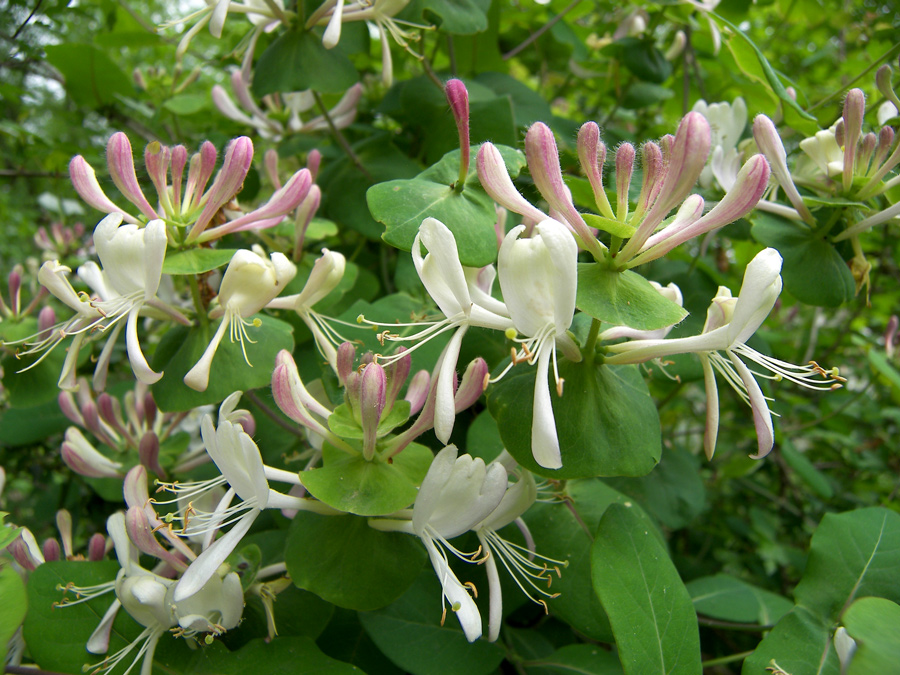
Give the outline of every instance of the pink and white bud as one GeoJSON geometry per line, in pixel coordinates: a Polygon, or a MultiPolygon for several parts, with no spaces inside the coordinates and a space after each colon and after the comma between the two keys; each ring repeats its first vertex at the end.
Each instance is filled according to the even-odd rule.
{"type": "Polygon", "coordinates": [[[69,174],[74,188],[81,198],[90,206],[106,214],[115,213],[122,213],[125,220],[133,224],[140,222],[132,215],[127,213],[110,200],[100,186],[93,169],[81,155],[77,155],[69,162],[69,174]]]}
{"type": "Polygon", "coordinates": [[[887,63],[879,68],[876,74],[876,85],[881,94],[898,109],[900,109],[900,100],[894,90],[892,84],[892,68],[887,63]]]}
{"type": "Polygon", "coordinates": [[[426,370],[421,370],[414,374],[410,381],[403,399],[410,403],[410,416],[414,415],[422,409],[427,399],[430,387],[430,373],[426,370]]]}
{"type": "Polygon", "coordinates": [[[122,465],[106,457],[94,448],[86,439],[77,427],[69,427],[65,434],[65,440],[61,447],[61,455],[64,462],[74,471],[82,476],[99,478],[103,477],[122,478],[122,465]]]}
{"type": "Polygon", "coordinates": [[[187,149],[182,145],[178,145],[171,149],[170,162],[171,160],[171,173],[173,193],[173,205],[176,211],[180,213],[181,207],[181,196],[184,171],[188,157],[187,149]]]}
{"type": "Polygon", "coordinates": [[[624,143],[617,148],[616,157],[617,219],[623,223],[627,219],[629,206],[628,195],[634,168],[635,152],[634,146],[629,143],[624,143]]]}
{"type": "Polygon", "coordinates": [[[73,394],[69,391],[61,391],[58,397],[58,403],[63,414],[73,423],[80,426],[84,426],[84,420],[74,398],[73,394]]]}
{"type": "Polygon", "coordinates": [[[845,100],[842,117],[845,127],[845,142],[839,145],[844,145],[844,167],[842,181],[844,191],[849,190],[852,184],[858,143],[861,136],[863,119],[865,112],[865,96],[861,89],[855,88],[849,91],[845,100]]]}
{"type": "Polygon", "coordinates": [[[100,533],[95,533],[89,540],[87,550],[88,548],[88,560],[92,562],[96,562],[104,559],[106,552],[107,541],[105,536],[100,533]]]}
{"type": "Polygon", "coordinates": [[[511,179],[501,154],[493,144],[485,141],[479,149],[476,160],[477,170],[480,182],[487,193],[496,202],[510,211],[539,222],[546,219],[547,215],[529,203],[516,189],[511,179]]]}
{"type": "Polygon", "coordinates": [[[56,324],[57,320],[55,311],[51,306],[46,306],[38,313],[38,334],[39,340],[49,336],[48,331],[56,324]]]}
{"type": "Polygon", "coordinates": [[[100,418],[107,424],[121,434],[127,435],[127,426],[122,414],[121,405],[117,399],[104,392],[98,395],[97,402],[97,408],[100,418]]]}
{"type": "Polygon", "coordinates": [[[868,172],[870,162],[877,145],[877,137],[874,133],[870,132],[863,136],[858,149],[856,164],[858,173],[865,174],[868,172]]]}
{"type": "Polygon", "coordinates": [[[878,136],[878,140],[873,158],[872,167],[874,169],[880,168],[894,143],[895,133],[892,127],[886,126],[881,128],[878,136]]]}
{"type": "Polygon", "coordinates": [[[786,154],[782,141],[772,121],[764,115],[760,114],[754,119],[753,128],[753,134],[757,145],[768,161],[772,172],[776,180],[783,190],[791,203],[806,223],[813,225],[815,220],[803,201],[792,179],[787,165],[786,154]]]}
{"type": "Polygon", "coordinates": [[[276,190],[281,188],[282,184],[279,177],[278,170],[278,166],[279,160],[277,151],[271,148],[266,151],[264,158],[264,168],[269,179],[276,190]]]}
{"type": "Polygon", "coordinates": [[[162,207],[167,215],[172,215],[174,211],[172,203],[169,198],[167,177],[171,156],[170,149],[157,141],[153,141],[145,147],[144,156],[145,166],[157,192],[162,207]]]}
{"type": "Polygon", "coordinates": [[[200,151],[191,157],[185,193],[182,204],[182,209],[187,210],[197,207],[200,203],[206,189],[207,184],[215,169],[217,153],[214,145],[206,140],[201,146],[200,151]]]}
{"type": "Polygon", "coordinates": [[[60,536],[63,552],[67,560],[71,559],[74,554],[72,538],[72,517],[70,512],[65,509],[59,509],[56,515],[56,523],[60,536]]]}
{"type": "Polygon", "coordinates": [[[750,158],[742,167],[733,186],[716,206],[705,215],[692,223],[668,226],[648,240],[645,248],[633,262],[639,264],[661,257],[685,241],[733,222],[750,212],[758,203],[767,188],[770,175],[769,165],[764,156],[759,154],[750,158]]]}
{"type": "Polygon", "coordinates": [[[292,355],[287,350],[283,350],[276,356],[276,364],[272,380],[272,392],[276,403],[281,411],[291,419],[316,433],[329,442],[343,448],[347,446],[328,429],[312,415],[327,419],[332,413],[314,398],[305,387],[301,379],[292,355]]]}
{"type": "Polygon", "coordinates": [[[344,342],[337,348],[336,371],[340,383],[343,387],[348,377],[354,372],[354,367],[356,356],[356,346],[350,342],[344,342]]]}
{"type": "Polygon", "coordinates": [[[138,506],[132,506],[125,514],[125,525],[129,538],[140,551],[168,563],[173,569],[182,572],[188,568],[186,562],[163,547],[154,536],[153,529],[143,509],[138,506]]]}
{"type": "Polygon", "coordinates": [[[317,212],[321,202],[322,192],[318,185],[312,184],[309,189],[308,193],[298,207],[294,218],[295,222],[296,235],[294,251],[294,260],[297,261],[302,257],[305,235],[310,223],[317,212]]]}
{"type": "Polygon", "coordinates": [[[45,562],[41,548],[38,544],[34,536],[29,529],[24,527],[20,529],[19,536],[9,545],[7,549],[19,565],[24,569],[28,571],[34,571],[37,567],[45,562]]]}
{"type": "MultiPolygon", "coordinates": [[[[316,179],[321,165],[322,156],[321,152],[316,149],[312,149],[307,156],[307,167],[314,183],[316,179]]],[[[352,89],[358,91],[361,96],[361,86],[355,85],[352,89]]],[[[358,100],[358,96],[356,101],[353,104],[354,108],[358,100]]]]}
{"type": "Polygon", "coordinates": [[[615,219],[603,185],[603,177],[602,173],[607,151],[606,147],[600,138],[599,126],[591,121],[586,123],[579,129],[576,146],[581,166],[591,186],[598,211],[604,216],[610,219],[615,219]]]}
{"type": "Polygon", "coordinates": [[[360,418],[363,435],[363,455],[369,462],[373,458],[376,448],[378,426],[386,404],[387,388],[387,379],[385,371],[381,365],[374,363],[369,363],[362,371],[360,378],[360,395],[359,400],[360,418]]]}
{"type": "Polygon", "coordinates": [[[479,357],[470,362],[464,373],[454,397],[454,407],[457,414],[473,405],[484,392],[489,376],[489,370],[487,364],[483,358],[479,357]]]}
{"type": "Polygon", "coordinates": [[[10,308],[14,316],[19,314],[21,290],[23,267],[20,265],[15,265],[8,276],[8,286],[10,298],[10,308]]]}
{"type": "Polygon", "coordinates": [[[658,196],[662,183],[661,179],[664,169],[662,151],[656,143],[648,142],[642,146],[642,165],[643,173],[642,186],[635,212],[634,217],[638,218],[650,207],[658,196]]]}
{"type": "Polygon", "coordinates": [[[234,198],[241,188],[252,163],[253,153],[253,143],[246,135],[232,141],[228,146],[223,164],[210,190],[205,206],[186,239],[189,242],[196,240],[209,224],[215,214],[224,206],[234,198]]]}
{"type": "Polygon", "coordinates": [[[116,132],[110,138],[107,145],[107,160],[111,178],[118,189],[148,220],[154,220],[160,217],[147,200],[139,184],[134,167],[132,148],[127,136],[122,132],[116,132]]]}

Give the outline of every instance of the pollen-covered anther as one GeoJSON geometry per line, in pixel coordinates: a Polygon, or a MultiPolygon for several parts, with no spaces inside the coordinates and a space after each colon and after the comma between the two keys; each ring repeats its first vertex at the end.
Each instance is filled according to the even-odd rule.
{"type": "Polygon", "coordinates": [[[558,396],[561,397],[563,396],[564,378],[559,378],[556,383],[556,388],[558,396]]]}
{"type": "Polygon", "coordinates": [[[477,599],[478,595],[477,589],[474,583],[470,581],[468,581],[463,584],[471,593],[473,597],[477,599]]]}

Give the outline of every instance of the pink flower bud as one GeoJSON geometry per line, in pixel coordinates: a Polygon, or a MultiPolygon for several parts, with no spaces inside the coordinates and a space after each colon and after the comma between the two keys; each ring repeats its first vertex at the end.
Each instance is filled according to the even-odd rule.
{"type": "Polygon", "coordinates": [[[184,571],[187,567],[186,562],[163,547],[157,540],[152,531],[152,527],[142,507],[135,506],[128,509],[125,518],[126,529],[130,539],[139,550],[167,563],[177,571],[184,571]]]}
{"type": "Polygon", "coordinates": [[[81,198],[90,206],[101,212],[108,214],[117,212],[122,213],[125,221],[133,224],[138,222],[137,218],[125,212],[108,198],[98,183],[95,172],[82,156],[78,155],[69,162],[69,174],[74,188],[81,198]]]}
{"type": "Polygon", "coordinates": [[[892,70],[889,64],[885,64],[880,67],[876,74],[876,85],[881,94],[888,100],[892,102],[900,110],[900,100],[894,90],[892,84],[892,70]]]}
{"type": "Polygon", "coordinates": [[[318,185],[312,184],[307,195],[298,207],[295,217],[296,237],[294,253],[294,259],[296,263],[302,257],[305,235],[311,221],[317,212],[321,202],[322,192],[318,185]]]}
{"type": "Polygon", "coordinates": [[[186,148],[182,145],[178,145],[171,149],[171,172],[173,192],[173,200],[176,211],[180,212],[181,208],[182,194],[181,195],[184,173],[184,169],[187,163],[188,154],[186,148]]]}
{"type": "Polygon", "coordinates": [[[84,423],[84,427],[96,435],[103,432],[100,422],[97,406],[93,401],[84,401],[81,406],[81,413],[84,423]]]}
{"type": "Polygon", "coordinates": [[[63,551],[67,559],[72,558],[74,554],[72,540],[72,517],[69,511],[65,509],[60,509],[56,515],[56,523],[60,536],[63,551]]]}
{"type": "Polygon", "coordinates": [[[125,422],[122,416],[121,405],[117,399],[104,392],[98,395],[97,402],[97,407],[99,414],[103,421],[120,433],[126,433],[125,422]]]}
{"type": "Polygon", "coordinates": [[[843,147],[845,142],[845,132],[846,126],[842,117],[835,124],[834,129],[835,137],[835,141],[838,147],[843,147]]]}
{"type": "Polygon", "coordinates": [[[411,369],[412,361],[411,356],[404,347],[400,347],[398,353],[404,355],[391,361],[386,370],[388,385],[387,398],[386,407],[392,407],[408,377],[411,369]]]}
{"type": "Polygon", "coordinates": [[[266,151],[264,158],[264,167],[267,175],[276,190],[282,186],[278,173],[278,166],[279,160],[277,151],[271,148],[266,151]]]}
{"type": "Polygon", "coordinates": [[[272,392],[276,403],[283,413],[296,422],[319,434],[326,439],[331,439],[334,435],[317,420],[312,416],[314,414],[327,419],[331,412],[310,395],[299,376],[296,364],[290,352],[283,350],[276,356],[276,364],[272,380],[272,392]]]}
{"type": "Polygon", "coordinates": [[[44,541],[42,548],[42,552],[45,562],[59,561],[61,550],[59,542],[55,539],[49,538],[44,541]]]}
{"type": "Polygon", "coordinates": [[[147,392],[143,399],[143,420],[147,427],[153,427],[155,422],[158,410],[153,397],[151,393],[147,392]]]}
{"type": "Polygon", "coordinates": [[[151,221],[160,217],[146,199],[137,179],[133,161],[132,148],[127,136],[122,132],[116,132],[109,140],[107,147],[107,160],[111,178],[121,193],[146,217],[151,221]]]}
{"type": "Polygon", "coordinates": [[[316,180],[321,163],[322,157],[321,152],[316,149],[312,149],[307,156],[307,168],[310,172],[313,183],[316,180]]]}
{"type": "Polygon", "coordinates": [[[660,147],[656,143],[648,142],[642,146],[642,165],[643,173],[642,186],[634,218],[638,217],[651,207],[657,197],[662,184],[661,177],[663,173],[663,159],[660,147]]]}
{"type": "Polygon", "coordinates": [[[159,477],[166,478],[166,473],[159,463],[159,452],[160,448],[158,436],[152,431],[148,431],[141,437],[138,448],[139,459],[140,463],[159,477]]]}
{"type": "Polygon", "coordinates": [[[579,129],[576,145],[581,166],[592,188],[596,205],[601,214],[610,219],[615,219],[603,185],[603,177],[602,173],[607,151],[605,144],[601,141],[599,126],[594,122],[587,122],[579,129]]]}
{"type": "Polygon", "coordinates": [[[217,153],[214,145],[206,140],[201,146],[200,151],[191,157],[188,176],[182,208],[185,210],[196,207],[200,202],[209,180],[215,168],[217,153]]]}
{"type": "Polygon", "coordinates": [[[157,141],[153,141],[145,146],[144,159],[148,174],[156,190],[163,209],[171,216],[174,212],[168,193],[167,174],[171,157],[170,149],[157,141]]]}
{"type": "Polygon", "coordinates": [[[403,399],[410,403],[410,416],[414,415],[421,410],[425,403],[430,389],[430,373],[426,370],[419,370],[411,379],[403,399]]]}
{"type": "Polygon", "coordinates": [[[19,565],[24,569],[28,571],[34,571],[37,567],[45,562],[42,552],[29,528],[22,528],[17,538],[9,545],[7,549],[19,565]]]}
{"type": "Polygon", "coordinates": [[[342,387],[346,380],[353,371],[356,355],[356,348],[354,344],[350,342],[344,342],[337,348],[337,366],[336,371],[342,387]]]}
{"type": "Polygon", "coordinates": [[[138,506],[142,508],[148,504],[150,500],[147,483],[147,470],[142,464],[138,464],[128,471],[124,480],[123,492],[126,505],[130,507],[138,506]]]}
{"type": "Polygon", "coordinates": [[[896,315],[892,315],[889,320],[884,336],[885,349],[886,355],[889,359],[893,357],[897,341],[898,327],[900,327],[900,318],[896,315]]]}
{"type": "Polygon", "coordinates": [[[844,167],[842,181],[845,192],[851,187],[853,178],[857,147],[862,131],[862,124],[865,111],[865,96],[861,89],[854,88],[849,91],[844,103],[843,118],[846,129],[846,137],[844,145],[844,167]]]}
{"type": "Polygon", "coordinates": [[[877,144],[877,138],[874,133],[870,132],[863,136],[858,151],[857,162],[858,172],[862,174],[867,173],[871,159],[877,144]]]}
{"type": "Polygon", "coordinates": [[[99,478],[104,477],[121,478],[122,465],[104,456],[91,445],[83,435],[80,430],[75,427],[69,427],[66,432],[64,441],[61,447],[61,455],[64,462],[74,471],[82,476],[99,478]]]}
{"type": "Polygon", "coordinates": [[[69,391],[61,391],[58,397],[58,403],[62,412],[70,421],[79,426],[84,426],[84,420],[76,404],[73,394],[69,391]]]}
{"type": "Polygon", "coordinates": [[[363,432],[363,455],[368,461],[373,458],[376,447],[378,426],[385,408],[387,388],[387,379],[385,371],[381,365],[374,363],[369,363],[363,370],[360,379],[360,397],[359,401],[361,425],[363,432]]]}
{"type": "Polygon", "coordinates": [[[450,79],[445,86],[445,93],[453,114],[458,132],[461,154],[459,178],[459,184],[458,189],[462,187],[468,172],[470,157],[469,114],[469,104],[468,93],[463,82],[457,79],[450,79]]]}
{"type": "Polygon", "coordinates": [[[479,357],[470,362],[466,370],[454,397],[454,401],[455,411],[457,414],[473,405],[480,397],[483,392],[484,392],[489,371],[487,364],[483,358],[479,357]]]}
{"type": "Polygon", "coordinates": [[[196,240],[219,210],[234,198],[241,188],[252,163],[253,153],[253,143],[246,135],[232,141],[228,146],[223,164],[209,192],[205,206],[186,239],[189,242],[196,240]]]}
{"type": "Polygon", "coordinates": [[[88,560],[95,562],[102,560],[105,557],[107,541],[103,534],[99,533],[95,533],[90,539],[88,543],[88,560]]]}
{"type": "Polygon", "coordinates": [[[482,144],[477,155],[476,162],[479,179],[484,189],[493,200],[510,211],[539,222],[546,219],[547,215],[529,203],[516,189],[510,177],[501,154],[493,144],[487,142],[482,144]]]}
{"type": "Polygon", "coordinates": [[[46,306],[38,313],[38,324],[39,338],[43,339],[48,336],[48,332],[56,323],[57,317],[54,309],[50,306],[46,306]]]}
{"type": "Polygon", "coordinates": [[[20,301],[22,277],[23,269],[21,265],[15,265],[8,276],[8,284],[10,299],[10,308],[14,316],[19,314],[20,301]]]}
{"type": "Polygon", "coordinates": [[[633,173],[635,156],[635,148],[629,143],[624,143],[617,148],[616,159],[617,218],[624,223],[627,217],[629,207],[628,198],[630,185],[633,173]]]}
{"type": "Polygon", "coordinates": [[[786,153],[780,137],[772,121],[764,115],[760,114],[754,119],[753,128],[753,134],[757,145],[768,161],[775,178],[784,191],[790,202],[807,224],[814,224],[815,220],[809,210],[805,205],[791,177],[786,160],[786,153]]]}

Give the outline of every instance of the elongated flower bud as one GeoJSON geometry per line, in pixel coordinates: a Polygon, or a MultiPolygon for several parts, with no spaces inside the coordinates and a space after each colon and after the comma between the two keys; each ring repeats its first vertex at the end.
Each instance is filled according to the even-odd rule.
{"type": "Polygon", "coordinates": [[[483,358],[479,357],[470,362],[464,373],[454,397],[455,412],[458,413],[472,406],[478,400],[485,389],[487,379],[489,374],[489,370],[487,364],[483,358]]]}
{"type": "Polygon", "coordinates": [[[577,151],[582,168],[591,186],[598,211],[604,216],[610,219],[615,219],[603,185],[603,178],[602,173],[607,151],[606,147],[600,138],[599,126],[593,122],[586,122],[579,130],[577,140],[577,151]]]}
{"type": "Polygon", "coordinates": [[[158,436],[152,431],[147,431],[141,438],[139,445],[139,455],[140,463],[161,478],[166,478],[166,473],[159,463],[159,456],[160,446],[158,436]]]}
{"type": "Polygon", "coordinates": [[[386,402],[387,379],[384,368],[380,365],[375,363],[370,363],[363,369],[360,379],[360,391],[359,402],[361,426],[363,431],[363,453],[366,460],[371,460],[375,453],[377,437],[377,430],[386,402]]]}
{"type": "Polygon", "coordinates": [[[90,539],[88,543],[88,560],[94,562],[102,560],[105,556],[106,552],[106,537],[100,533],[95,533],[90,539]]]}
{"type": "Polygon", "coordinates": [[[64,441],[61,448],[62,460],[74,471],[82,476],[99,478],[104,477],[121,478],[122,465],[104,456],[91,445],[83,435],[80,430],[75,427],[69,427],[66,432],[64,441]]]}
{"type": "Polygon", "coordinates": [[[628,200],[629,190],[634,168],[635,152],[634,146],[629,143],[624,143],[617,148],[616,159],[617,219],[623,223],[627,219],[629,206],[628,200]]]}
{"type": "Polygon", "coordinates": [[[642,166],[643,174],[641,191],[635,211],[634,218],[639,218],[645,211],[651,207],[659,192],[663,170],[663,164],[662,151],[656,143],[648,142],[642,146],[642,166]]]}
{"type": "Polygon", "coordinates": [[[126,529],[130,539],[138,549],[144,553],[166,562],[176,570],[183,571],[188,567],[185,561],[176,556],[161,545],[153,534],[151,525],[143,509],[138,506],[133,506],[126,511],[125,520],[126,529]]]}
{"type": "Polygon", "coordinates": [[[426,370],[419,370],[411,379],[409,385],[403,399],[410,403],[410,416],[414,415],[422,409],[425,403],[429,393],[431,380],[430,373],[426,370]]]}
{"type": "Polygon", "coordinates": [[[764,115],[760,114],[754,119],[753,128],[753,134],[757,145],[768,161],[776,180],[782,188],[791,203],[807,224],[814,224],[815,220],[809,210],[805,205],[791,177],[786,160],[786,153],[780,137],[772,121],[764,115]]]}
{"type": "Polygon", "coordinates": [[[350,342],[344,342],[337,348],[337,374],[342,387],[353,371],[356,355],[356,348],[354,344],[350,342]]]}
{"type": "Polygon", "coordinates": [[[461,189],[468,173],[470,158],[469,113],[469,104],[468,93],[463,82],[457,79],[450,79],[445,86],[445,93],[453,114],[458,132],[461,153],[459,174],[457,190],[461,189]]]}
{"type": "Polygon", "coordinates": [[[479,149],[476,162],[479,179],[484,189],[493,200],[510,211],[539,222],[548,217],[544,213],[529,203],[516,189],[511,179],[501,154],[494,145],[486,141],[479,149]]]}
{"type": "Polygon", "coordinates": [[[112,180],[123,195],[138,208],[141,213],[150,220],[158,219],[159,216],[147,200],[138,182],[133,161],[132,147],[126,135],[122,132],[116,132],[109,140],[107,147],[107,160],[112,180]]]}
{"type": "Polygon", "coordinates": [[[107,214],[121,212],[128,222],[135,223],[139,221],[132,215],[128,214],[109,199],[98,183],[94,170],[81,155],[77,155],[69,162],[69,173],[74,188],[81,198],[89,205],[97,210],[107,214]]]}
{"type": "Polygon", "coordinates": [[[45,562],[51,562],[60,560],[60,556],[61,550],[59,542],[53,538],[47,538],[44,542],[41,549],[45,562]]]}
{"type": "Polygon", "coordinates": [[[187,241],[194,241],[209,224],[215,214],[237,194],[241,187],[252,163],[253,153],[253,143],[248,137],[242,136],[232,141],[228,146],[223,164],[215,181],[210,189],[207,202],[188,236],[187,241]]]}
{"type": "Polygon", "coordinates": [[[398,351],[402,356],[393,359],[386,368],[387,381],[388,385],[386,407],[392,407],[408,377],[411,369],[412,359],[410,355],[404,347],[400,347],[398,351]]]}
{"type": "Polygon", "coordinates": [[[845,125],[844,164],[842,183],[845,191],[851,188],[856,158],[857,147],[861,134],[863,118],[865,113],[865,96],[862,90],[854,88],[850,90],[845,100],[843,114],[843,120],[845,125]]]}
{"type": "Polygon", "coordinates": [[[876,73],[876,85],[881,94],[888,100],[894,104],[900,110],[900,100],[894,90],[892,84],[892,70],[889,64],[885,64],[880,67],[876,73]]]}

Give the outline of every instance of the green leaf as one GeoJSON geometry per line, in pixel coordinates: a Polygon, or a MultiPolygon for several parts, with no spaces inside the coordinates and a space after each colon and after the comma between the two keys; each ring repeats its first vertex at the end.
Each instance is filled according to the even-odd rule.
{"type": "Polygon", "coordinates": [[[874,347],[867,352],[867,358],[871,367],[887,381],[893,392],[895,397],[900,395],[900,373],[893,366],[882,351],[874,347]]]}
{"type": "Polygon", "coordinates": [[[626,505],[611,505],[600,521],[591,555],[592,576],[594,588],[609,618],[624,671],[629,675],[674,674],[695,675],[701,671],[699,633],[696,614],[691,599],[666,551],[638,516],[626,505]]]}
{"type": "Polygon", "coordinates": [[[764,625],[773,625],[793,608],[793,604],[790,600],[771,592],[758,588],[726,574],[719,574],[714,576],[704,577],[689,582],[686,586],[698,614],[702,614],[719,620],[764,625]]]}
{"type": "Polygon", "coordinates": [[[570,644],[559,649],[550,656],[532,661],[527,662],[528,669],[537,668],[562,675],[578,674],[603,675],[621,675],[623,671],[620,662],[614,653],[595,645],[585,644],[570,644]]]}
{"type": "Polygon", "coordinates": [[[249,673],[264,672],[269,675],[363,675],[363,671],[352,665],[335,660],[325,655],[308,636],[277,637],[273,642],[266,639],[254,639],[235,652],[228,652],[223,649],[217,650],[204,649],[202,653],[204,658],[197,659],[189,669],[178,669],[174,672],[189,673],[193,675],[245,675],[249,673]]]}
{"type": "Polygon", "coordinates": [[[836,307],[854,298],[856,293],[855,282],[848,266],[833,245],[823,237],[819,237],[804,224],[767,214],[759,213],[754,216],[755,221],[751,231],[754,238],[761,243],[777,249],[784,259],[782,275],[786,289],[799,300],[808,304],[829,307],[836,307]]]}
{"type": "Polygon", "coordinates": [[[294,345],[291,324],[260,314],[261,326],[247,326],[247,332],[253,343],[245,340],[246,355],[252,367],[245,362],[240,343],[230,341],[227,336],[223,338],[212,363],[208,388],[203,392],[194,391],[184,384],[183,378],[202,356],[219,324],[213,324],[189,328],[179,327],[168,331],[158,346],[151,365],[157,372],[164,371],[163,377],[152,386],[153,397],[160,409],[167,412],[187,411],[201,405],[219,402],[235,391],[243,391],[270,386],[276,354],[283,349],[292,350],[294,345]]]}
{"type": "MultiPolygon", "coordinates": [[[[446,225],[455,236],[460,260],[464,266],[480,267],[495,262],[497,251],[496,235],[494,228],[496,217],[493,200],[485,193],[478,181],[474,160],[477,149],[474,145],[471,149],[471,162],[464,189],[460,193],[452,187],[459,178],[460,150],[455,150],[446,154],[439,162],[410,180],[394,180],[372,186],[365,195],[373,218],[385,224],[384,241],[405,251],[410,250],[421,223],[427,217],[434,217],[446,225]]],[[[517,176],[524,164],[524,157],[521,152],[502,146],[498,146],[512,178],[517,176]]]]}
{"type": "Polygon", "coordinates": [[[164,261],[162,270],[164,274],[177,275],[201,274],[218,268],[228,263],[237,251],[236,249],[222,249],[199,248],[168,253],[164,261]]]}
{"type": "Polygon", "coordinates": [[[488,28],[487,12],[490,6],[490,0],[425,0],[424,5],[426,19],[431,14],[437,15],[441,20],[437,22],[443,32],[461,35],[468,35],[484,31],[488,28]]]}
{"type": "Polygon", "coordinates": [[[342,93],[358,81],[358,75],[352,63],[339,47],[329,50],[323,46],[319,37],[313,32],[288,31],[275,40],[260,56],[254,72],[252,91],[258,97],[279,92],[293,92],[311,89],[321,93],[342,93]]]}
{"type": "Polygon", "coordinates": [[[375,612],[359,614],[361,623],[374,642],[393,662],[413,675],[432,675],[438,671],[443,675],[487,675],[493,672],[504,658],[504,651],[499,645],[482,640],[469,644],[451,611],[443,622],[440,609],[442,589],[432,570],[428,569],[423,571],[406,593],[391,605],[375,612]]]}
{"type": "Polygon", "coordinates": [[[302,483],[314,497],[339,510],[365,516],[386,515],[407,507],[414,502],[418,486],[424,478],[433,458],[432,451],[423,445],[411,444],[389,463],[380,459],[368,462],[360,455],[352,456],[332,450],[323,467],[302,472],[302,483]]]}
{"type": "MultiPolygon", "coordinates": [[[[536,503],[523,516],[534,538],[537,550],[543,555],[566,562],[567,566],[561,569],[561,577],[553,580],[552,590],[560,595],[547,601],[551,614],[568,623],[579,632],[599,642],[614,642],[608,618],[591,584],[591,549],[593,542],[591,533],[595,532],[606,509],[612,504],[634,504],[629,498],[597,479],[569,481],[566,485],[565,497],[571,508],[559,503],[536,503]]],[[[638,505],[634,508],[643,519],[645,527],[654,532],[662,545],[662,539],[651,520],[638,505]]]]}
{"type": "Polygon", "coordinates": [[[654,330],[678,323],[688,315],[687,311],[662,295],[641,275],[632,271],[618,272],[598,263],[579,263],[576,307],[594,318],[614,326],[626,326],[640,330],[654,330]]]}
{"type": "Polygon", "coordinates": [[[19,536],[21,529],[10,524],[4,524],[5,517],[9,515],[8,512],[0,511],[0,553],[19,536]]]}
{"type": "Polygon", "coordinates": [[[843,624],[849,634],[857,643],[857,649],[852,658],[848,675],[878,675],[894,671],[900,661],[900,605],[882,598],[869,597],[856,600],[842,617],[843,624]]]}
{"type": "MultiPolygon", "coordinates": [[[[10,407],[18,409],[31,408],[56,401],[59,394],[58,383],[66,355],[65,347],[58,347],[38,364],[27,370],[23,370],[36,362],[43,355],[34,355],[17,358],[13,355],[7,355],[0,362],[0,370],[3,374],[3,385],[10,407]]],[[[72,342],[68,339],[67,344],[72,342]]]]}
{"type": "Polygon", "coordinates": [[[642,476],[652,470],[659,460],[661,452],[661,439],[657,411],[637,366],[609,366],[561,360],[558,373],[565,381],[563,397],[550,393],[562,457],[562,469],[550,470],[538,465],[532,456],[531,433],[533,417],[533,395],[536,376],[534,367],[519,365],[488,391],[488,404],[490,412],[497,422],[506,448],[521,465],[538,474],[556,479],[601,476],[642,476]]]}
{"type": "MultiPolygon", "coordinates": [[[[8,642],[26,617],[27,601],[25,589],[21,576],[11,565],[0,562],[0,603],[0,663],[5,663],[8,642]]],[[[0,550],[6,547],[0,544],[0,550]]],[[[17,534],[17,529],[12,531],[17,534]]]]}
{"type": "Polygon", "coordinates": [[[840,514],[826,514],[812,537],[809,556],[805,572],[795,591],[795,599],[800,604],[824,617],[836,621],[844,610],[858,597],[873,595],[900,602],[900,587],[897,583],[896,571],[900,568],[900,514],[881,507],[872,507],[840,514]]]}
{"type": "Polygon", "coordinates": [[[641,80],[659,85],[666,81],[672,73],[672,65],[661,51],[656,48],[653,39],[640,39],[632,37],[627,37],[618,40],[601,51],[613,54],[636,76],[641,80]]]}
{"type": "Polygon", "coordinates": [[[291,578],[295,584],[340,607],[363,611],[376,609],[389,604],[401,596],[415,580],[425,561],[425,551],[416,538],[403,533],[378,531],[369,527],[367,518],[350,515],[342,516],[324,516],[300,511],[291,524],[285,549],[285,562],[291,578]]]}
{"type": "Polygon", "coordinates": [[[0,415],[0,445],[8,448],[25,445],[29,445],[55,434],[64,432],[72,423],[60,410],[57,397],[41,405],[26,409],[8,409],[0,415]],[[34,424],[35,420],[40,420],[40,424],[34,424]]]}
{"type": "Polygon", "coordinates": [[[180,94],[170,98],[163,103],[164,108],[177,115],[186,115],[195,114],[205,110],[209,110],[211,106],[211,100],[209,96],[205,94],[180,94]]]}
{"type": "Polygon", "coordinates": [[[70,44],[48,45],[44,47],[47,61],[57,69],[64,77],[68,94],[77,105],[86,107],[97,108],[115,103],[119,98],[133,96],[135,91],[130,79],[107,54],[90,44],[70,44]]]}
{"type": "Polygon", "coordinates": [[[757,647],[755,651],[743,662],[742,675],[771,675],[773,662],[784,672],[794,674],[839,675],[839,662],[832,645],[831,630],[820,617],[801,606],[796,606],[778,622],[757,647]]]}

